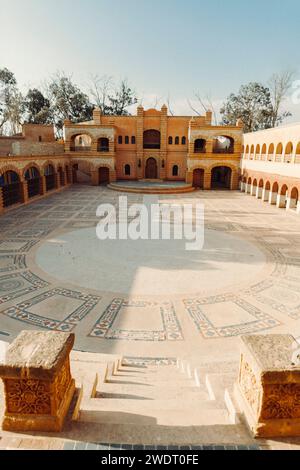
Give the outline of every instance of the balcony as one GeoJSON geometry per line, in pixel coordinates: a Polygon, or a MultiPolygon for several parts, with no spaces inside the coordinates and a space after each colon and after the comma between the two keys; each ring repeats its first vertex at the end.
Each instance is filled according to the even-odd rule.
{"type": "Polygon", "coordinates": [[[97,151],[100,152],[104,153],[108,153],[109,151],[109,147],[105,146],[100,146],[102,147],[98,147],[97,151]]]}
{"type": "Polygon", "coordinates": [[[234,152],[234,148],[215,148],[214,150],[213,148],[213,153],[216,154],[233,154],[234,152]]]}

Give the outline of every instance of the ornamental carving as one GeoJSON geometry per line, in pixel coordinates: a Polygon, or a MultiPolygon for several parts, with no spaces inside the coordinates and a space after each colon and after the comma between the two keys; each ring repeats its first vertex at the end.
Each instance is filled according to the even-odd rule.
{"type": "Polygon", "coordinates": [[[57,409],[58,409],[62,402],[65,396],[69,386],[72,379],[70,369],[70,367],[69,358],[65,363],[64,365],[55,379],[53,387],[54,389],[54,395],[57,409]]]}
{"type": "Polygon", "coordinates": [[[265,395],[263,403],[262,418],[265,419],[295,419],[300,418],[300,384],[294,383],[289,384],[267,385],[265,388],[265,395]]]}
{"type": "Polygon", "coordinates": [[[23,415],[43,415],[51,413],[51,401],[50,384],[47,382],[36,380],[6,380],[7,412],[9,413],[23,415]]]}
{"type": "Polygon", "coordinates": [[[258,382],[252,369],[248,363],[242,358],[240,374],[240,386],[244,396],[254,412],[257,417],[258,412],[260,392],[260,387],[258,382]]]}

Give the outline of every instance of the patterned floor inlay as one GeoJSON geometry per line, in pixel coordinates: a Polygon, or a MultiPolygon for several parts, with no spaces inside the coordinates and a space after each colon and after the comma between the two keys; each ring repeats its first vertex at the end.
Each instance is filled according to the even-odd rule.
{"type": "Polygon", "coordinates": [[[27,268],[25,255],[0,255],[0,273],[15,271],[21,269],[25,269],[27,268]]]}
{"type": "Polygon", "coordinates": [[[285,282],[289,280],[287,279],[279,283],[275,283],[268,288],[263,291],[263,293],[258,293],[254,296],[257,301],[270,307],[275,310],[288,316],[295,320],[300,319],[300,290],[299,285],[289,282],[285,282]]]}
{"type": "Polygon", "coordinates": [[[136,365],[140,366],[147,365],[145,366],[150,366],[155,365],[153,366],[176,365],[177,363],[177,358],[152,357],[132,357],[124,356],[122,360],[122,364],[125,365],[129,365],[134,366],[136,365]]]}
{"type": "Polygon", "coordinates": [[[204,338],[230,337],[258,332],[278,326],[281,324],[280,322],[243,299],[236,296],[228,296],[219,296],[202,299],[188,299],[184,300],[185,307],[195,324],[197,328],[204,338]]]}
{"type": "Polygon", "coordinates": [[[0,305],[11,300],[45,287],[49,285],[48,283],[29,271],[24,271],[26,272],[15,273],[3,276],[0,276],[0,305]]]}
{"type": "Polygon", "coordinates": [[[79,292],[58,288],[50,290],[28,300],[18,304],[1,312],[2,314],[14,319],[46,329],[70,332],[88,315],[101,299],[101,297],[83,294],[79,292]]]}
{"type": "Polygon", "coordinates": [[[38,241],[39,240],[17,239],[8,239],[4,240],[0,240],[0,253],[24,253],[29,251],[38,241]]]}
{"type": "Polygon", "coordinates": [[[173,304],[169,302],[164,302],[160,303],[154,302],[126,300],[116,298],[108,307],[92,329],[90,336],[93,337],[117,340],[146,341],[178,341],[183,340],[183,336],[179,322],[177,318],[173,304]],[[144,327],[139,330],[139,324],[144,327]],[[157,329],[152,329],[154,324],[157,329]],[[145,329],[146,325],[150,329],[145,329]]]}

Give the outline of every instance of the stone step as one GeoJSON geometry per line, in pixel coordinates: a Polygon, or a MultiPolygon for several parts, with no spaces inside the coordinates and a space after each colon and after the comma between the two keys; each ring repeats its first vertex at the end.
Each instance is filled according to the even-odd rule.
{"type": "Polygon", "coordinates": [[[86,422],[107,423],[150,424],[157,424],[170,426],[216,425],[215,424],[225,425],[229,423],[229,418],[227,410],[222,406],[216,402],[202,401],[195,405],[195,400],[188,401],[182,398],[181,399],[151,400],[98,399],[90,400],[83,400],[81,404],[78,420],[86,422]]]}
{"type": "Polygon", "coordinates": [[[155,445],[168,446],[172,445],[176,446],[185,445],[191,446],[206,445],[256,445],[255,441],[249,433],[247,427],[241,424],[237,425],[227,424],[215,424],[211,425],[207,423],[199,426],[195,424],[189,427],[184,427],[178,424],[171,427],[166,425],[136,423],[132,424],[124,423],[96,423],[74,422],[68,435],[65,433],[64,437],[74,440],[82,441],[82,435],[86,441],[112,444],[155,445]]]}
{"type": "Polygon", "coordinates": [[[188,400],[193,399],[197,402],[204,400],[209,400],[209,395],[205,389],[191,386],[187,386],[171,387],[167,385],[162,387],[140,386],[127,384],[119,385],[108,383],[98,383],[96,391],[96,398],[111,398],[118,399],[116,398],[159,399],[162,397],[168,397],[168,399],[175,399],[184,397],[188,400]]]}
{"type": "Polygon", "coordinates": [[[225,390],[233,391],[234,384],[237,378],[236,374],[207,374],[205,381],[208,392],[211,400],[220,400],[224,399],[225,390]]]}

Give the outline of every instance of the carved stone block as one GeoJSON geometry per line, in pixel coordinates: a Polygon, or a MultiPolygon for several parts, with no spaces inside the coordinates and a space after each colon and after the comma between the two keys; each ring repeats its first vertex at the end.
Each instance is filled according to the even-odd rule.
{"type": "Polygon", "coordinates": [[[70,352],[74,344],[74,335],[57,332],[47,332],[23,331],[10,346],[7,351],[4,363],[0,364],[0,376],[4,383],[5,403],[6,407],[2,426],[5,431],[22,432],[34,431],[47,432],[61,432],[75,389],[75,382],[72,378],[70,368],[70,352]]]}
{"type": "Polygon", "coordinates": [[[294,366],[292,362],[295,340],[291,335],[266,335],[264,336],[246,336],[241,338],[242,346],[239,378],[235,388],[235,397],[255,437],[263,437],[300,436],[300,366],[294,366]]]}

